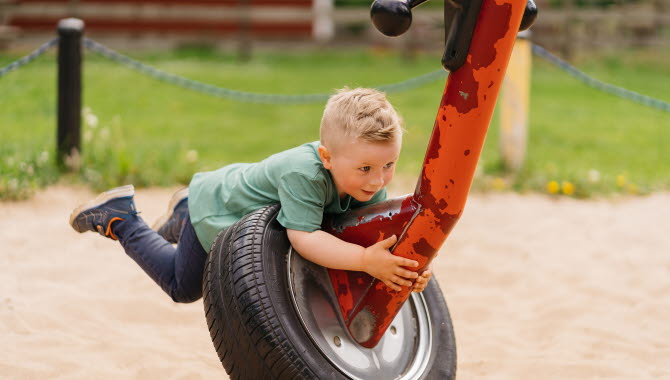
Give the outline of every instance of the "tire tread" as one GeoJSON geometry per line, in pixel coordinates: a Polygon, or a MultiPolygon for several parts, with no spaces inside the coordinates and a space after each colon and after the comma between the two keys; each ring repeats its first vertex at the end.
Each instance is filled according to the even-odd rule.
{"type": "Polygon", "coordinates": [[[268,289],[263,278],[262,251],[262,239],[268,220],[276,214],[277,206],[270,206],[247,216],[224,232],[227,236],[217,236],[207,261],[203,286],[203,298],[208,327],[215,348],[221,362],[231,379],[263,379],[267,378],[288,379],[301,379],[306,374],[311,378],[317,378],[297,355],[292,355],[284,332],[272,309],[268,289]],[[216,283],[222,284],[218,290],[216,283]]]}
{"type": "MultiPolygon", "coordinates": [[[[276,274],[282,271],[282,258],[278,256],[266,256],[273,251],[267,248],[277,246],[277,229],[271,225],[279,209],[278,205],[263,208],[248,215],[226,230],[219,234],[212,245],[205,267],[203,282],[203,300],[208,329],[218,357],[231,380],[277,379],[282,380],[315,379],[344,379],[344,375],[324,359],[301,327],[294,326],[298,317],[287,302],[282,288],[288,285],[275,277],[266,277],[268,273],[276,274]]],[[[421,380],[444,379],[453,379],[455,375],[456,357],[453,329],[446,304],[436,279],[432,279],[424,293],[431,299],[429,303],[443,315],[435,316],[433,339],[439,339],[441,344],[431,356],[428,372],[421,376],[421,380]]]]}

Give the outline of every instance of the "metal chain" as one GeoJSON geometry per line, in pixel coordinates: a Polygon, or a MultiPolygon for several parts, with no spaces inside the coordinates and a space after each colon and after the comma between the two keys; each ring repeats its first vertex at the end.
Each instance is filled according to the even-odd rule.
{"type": "MultiPolygon", "coordinates": [[[[332,94],[315,94],[293,95],[265,94],[246,92],[224,88],[204,83],[165,72],[121,54],[93,40],[85,38],[83,43],[86,48],[112,60],[125,65],[159,80],[183,87],[192,90],[219,97],[243,102],[273,104],[291,104],[324,103],[332,94]]],[[[441,69],[398,83],[374,87],[388,93],[412,89],[445,77],[449,74],[445,71],[441,69]]]]}
{"type": "MultiPolygon", "coordinates": [[[[321,103],[326,101],[331,94],[280,95],[276,94],[265,94],[246,92],[229,89],[207,84],[162,71],[121,54],[93,40],[86,38],[84,42],[85,47],[112,60],[123,64],[157,79],[189,89],[218,97],[244,102],[272,104],[294,104],[321,103]]],[[[664,111],[670,112],[670,103],[656,99],[597,80],[580,71],[538,45],[533,44],[532,49],[535,54],[549,61],[584,83],[596,89],[664,111]]],[[[394,84],[383,85],[374,87],[388,93],[397,92],[412,89],[448,76],[448,72],[440,69],[429,73],[394,84]]]]}
{"type": "MultiPolygon", "coordinates": [[[[294,104],[321,103],[326,101],[331,94],[280,95],[276,94],[264,94],[247,92],[229,89],[207,84],[162,71],[121,54],[93,40],[84,38],[84,47],[112,60],[123,64],[157,79],[196,91],[215,96],[245,102],[271,104],[294,104]]],[[[670,103],[600,81],[591,77],[538,45],[532,44],[533,53],[545,59],[587,85],[597,89],[635,102],[670,113],[670,103]]],[[[374,88],[390,93],[412,89],[446,77],[449,73],[441,69],[394,84],[382,85],[374,88]]],[[[0,69],[0,77],[31,62],[58,43],[57,37],[45,43],[28,55],[0,69]]]]}
{"type": "Polygon", "coordinates": [[[0,77],[2,77],[11,71],[23,66],[31,62],[40,56],[44,54],[47,50],[59,42],[57,37],[45,43],[31,53],[19,59],[0,69],[0,77]]]}
{"type": "Polygon", "coordinates": [[[587,85],[607,93],[654,108],[659,109],[666,112],[670,112],[670,103],[644,95],[616,86],[603,82],[591,77],[545,49],[533,43],[532,48],[533,53],[545,59],[587,85]]]}

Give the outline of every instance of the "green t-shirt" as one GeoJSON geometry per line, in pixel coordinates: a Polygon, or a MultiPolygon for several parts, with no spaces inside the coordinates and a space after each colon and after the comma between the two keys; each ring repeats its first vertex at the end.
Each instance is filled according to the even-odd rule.
{"type": "Polygon", "coordinates": [[[194,174],[189,187],[189,209],[191,221],[200,242],[205,249],[209,249],[219,232],[235,223],[245,215],[262,207],[280,202],[281,208],[277,217],[278,222],[286,228],[310,232],[320,229],[324,213],[337,214],[386,199],[386,190],[382,189],[368,202],[359,202],[348,195],[340,200],[329,170],[324,168],[317,151],[320,142],[315,141],[273,155],[258,163],[243,163],[231,164],[215,171],[194,174]]]}

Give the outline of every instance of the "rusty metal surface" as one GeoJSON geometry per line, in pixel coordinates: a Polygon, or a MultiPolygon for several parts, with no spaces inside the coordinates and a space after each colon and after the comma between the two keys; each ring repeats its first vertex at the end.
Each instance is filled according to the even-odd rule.
{"type": "MultiPolygon", "coordinates": [[[[526,4],[526,0],[484,0],[475,29],[468,57],[464,65],[450,74],[444,91],[425,158],[422,172],[414,195],[403,200],[406,207],[405,212],[396,212],[391,203],[386,206],[391,215],[385,217],[383,209],[376,209],[371,217],[359,215],[360,221],[328,231],[345,240],[367,246],[403,230],[392,253],[419,261],[418,273],[423,273],[462,214],[499,91],[526,4]]],[[[368,348],[376,345],[412,291],[408,288],[396,293],[368,275],[331,270],[330,274],[348,328],[361,345],[368,348]]]]}
{"type": "MultiPolygon", "coordinates": [[[[400,236],[419,207],[413,199],[413,193],[405,196],[381,202],[363,209],[354,210],[337,219],[329,220],[324,224],[323,229],[346,241],[366,247],[395,234],[400,236]]],[[[349,325],[349,317],[355,306],[356,300],[360,300],[364,294],[376,280],[371,276],[363,272],[345,271],[328,269],[329,274],[338,298],[344,322],[349,325]]]]}

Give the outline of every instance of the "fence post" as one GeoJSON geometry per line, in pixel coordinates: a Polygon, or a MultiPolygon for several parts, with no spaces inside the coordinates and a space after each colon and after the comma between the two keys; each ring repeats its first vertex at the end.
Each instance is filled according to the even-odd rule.
{"type": "Polygon", "coordinates": [[[524,162],[527,147],[530,89],[531,61],[532,57],[531,42],[529,41],[530,31],[522,31],[518,35],[512,52],[503,84],[502,95],[499,99],[500,109],[500,149],[502,161],[507,170],[517,175],[524,162]]]}
{"type": "Polygon", "coordinates": [[[326,42],[332,40],[335,33],[335,25],[333,19],[334,0],[313,0],[313,29],[312,33],[315,40],[319,42],[326,42]]]}
{"type": "Polygon", "coordinates": [[[67,18],[59,21],[57,28],[59,37],[58,54],[58,91],[57,148],[57,163],[61,168],[76,169],[80,162],[79,154],[81,150],[80,141],[81,113],[81,63],[82,59],[81,46],[81,39],[85,25],[82,20],[74,18],[67,18]]]}

